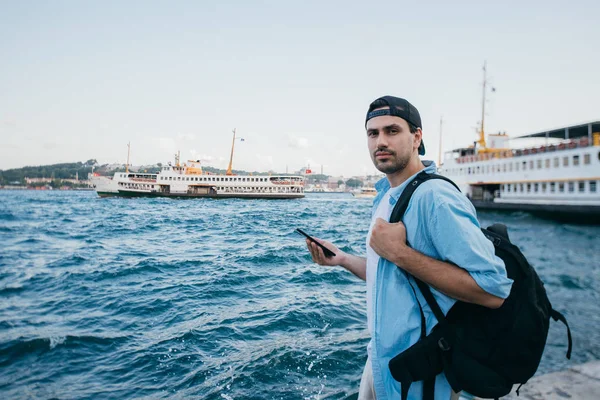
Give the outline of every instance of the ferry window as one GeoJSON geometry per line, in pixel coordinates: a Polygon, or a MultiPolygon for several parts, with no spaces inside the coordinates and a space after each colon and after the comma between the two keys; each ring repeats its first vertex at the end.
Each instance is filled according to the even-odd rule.
{"type": "Polygon", "coordinates": [[[589,163],[590,165],[591,159],[590,154],[584,154],[584,164],[588,165],[589,163]]]}
{"type": "Polygon", "coordinates": [[[541,169],[542,167],[542,160],[537,160],[537,169],[541,169]]]}
{"type": "Polygon", "coordinates": [[[509,171],[512,172],[513,168],[513,164],[511,163],[509,163],[509,171]]]}
{"type": "Polygon", "coordinates": [[[564,183],[559,183],[559,192],[564,192],[564,183]]]}
{"type": "Polygon", "coordinates": [[[527,169],[527,163],[528,162],[524,161],[522,163],[522,169],[525,170],[527,169]]]}
{"type": "Polygon", "coordinates": [[[169,180],[172,180],[172,177],[169,177],[169,180]]]}
{"type": "MultiPolygon", "coordinates": [[[[547,188],[547,184],[546,183],[542,183],[542,192],[546,192],[547,188]]],[[[548,159],[547,161],[549,161],[548,159]]]]}
{"type": "Polygon", "coordinates": [[[573,164],[574,166],[578,166],[579,164],[579,155],[574,155],[573,158],[573,164]]]}
{"type": "Polygon", "coordinates": [[[563,157],[563,166],[568,166],[569,164],[569,158],[567,157],[563,157]]]}
{"type": "Polygon", "coordinates": [[[534,192],[538,192],[539,190],[539,185],[540,184],[536,183],[534,185],[534,192]]]}
{"type": "Polygon", "coordinates": [[[531,185],[529,182],[527,185],[527,192],[531,192],[531,185]]]}
{"type": "Polygon", "coordinates": [[[559,159],[560,158],[556,157],[552,160],[554,160],[553,165],[556,168],[560,167],[559,166],[559,159]]]}
{"type": "Polygon", "coordinates": [[[533,169],[534,167],[534,165],[533,160],[530,160],[529,165],[529,169],[533,169]]]}
{"type": "Polygon", "coordinates": [[[519,162],[515,163],[515,171],[519,171],[519,163],[517,163],[519,162]]]}
{"type": "Polygon", "coordinates": [[[500,172],[501,170],[501,169],[500,165],[497,165],[496,168],[497,172],[500,172]]]}
{"type": "Polygon", "coordinates": [[[506,186],[506,190],[507,192],[511,192],[511,186],[513,186],[509,184],[507,185],[506,186]]]}
{"type": "Polygon", "coordinates": [[[596,192],[596,181],[589,181],[589,191],[592,192],[596,192]]]}
{"type": "Polygon", "coordinates": [[[548,168],[546,169],[550,168],[550,159],[546,159],[545,162],[545,168],[548,168]]]}
{"type": "Polygon", "coordinates": [[[580,181],[578,184],[579,193],[580,192],[584,192],[585,190],[585,183],[584,181],[580,181]]]}
{"type": "Polygon", "coordinates": [[[569,192],[574,192],[574,182],[569,182],[568,184],[568,188],[569,192]]]}
{"type": "Polygon", "coordinates": [[[555,182],[551,182],[550,185],[550,192],[553,193],[555,192],[555,186],[556,186],[555,182]]]}
{"type": "Polygon", "coordinates": [[[471,167],[468,167],[468,173],[470,176],[471,172],[471,167]]]}
{"type": "Polygon", "coordinates": [[[519,191],[522,192],[524,191],[524,188],[523,184],[519,184],[519,191]]]}
{"type": "Polygon", "coordinates": [[[506,173],[506,164],[503,164],[502,168],[504,173],[505,171],[506,173]]]}

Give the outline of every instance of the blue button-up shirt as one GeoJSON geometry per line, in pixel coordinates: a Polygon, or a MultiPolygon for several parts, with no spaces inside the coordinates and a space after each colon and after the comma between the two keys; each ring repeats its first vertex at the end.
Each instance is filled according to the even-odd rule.
{"type": "MultiPolygon", "coordinates": [[[[482,234],[475,210],[470,201],[452,185],[444,180],[434,179],[423,183],[413,194],[403,220],[406,227],[407,239],[412,248],[430,257],[452,263],[466,270],[484,291],[502,298],[508,297],[513,281],[508,278],[503,261],[495,256],[493,244],[482,234]]],[[[432,330],[437,321],[413,279],[391,262],[378,256],[368,245],[370,230],[367,240],[367,314],[371,339],[368,349],[372,366],[374,386],[378,400],[400,398],[400,384],[392,378],[388,366],[389,360],[420,340],[421,318],[417,300],[421,304],[427,323],[427,334],[432,330]],[[417,294],[417,299],[411,287],[411,282],[417,294]]],[[[387,177],[375,184],[378,194],[374,200],[371,227],[378,216],[388,221],[392,210],[404,189],[414,176],[398,187],[391,188],[387,177]]],[[[450,386],[443,373],[436,377],[435,399],[449,399],[451,394],[450,386]]],[[[432,292],[443,312],[447,313],[456,301],[433,288],[432,292]]],[[[409,399],[422,400],[422,382],[415,382],[410,388],[409,399]]],[[[436,171],[435,163],[424,161],[425,171],[430,174],[436,171]]]]}

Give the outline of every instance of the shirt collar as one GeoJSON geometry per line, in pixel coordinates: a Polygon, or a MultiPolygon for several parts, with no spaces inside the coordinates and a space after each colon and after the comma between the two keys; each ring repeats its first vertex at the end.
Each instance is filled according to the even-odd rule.
{"type": "MultiPolygon", "coordinates": [[[[390,190],[390,184],[386,176],[380,180],[374,185],[378,193],[390,191],[390,204],[395,204],[398,200],[403,191],[406,186],[421,170],[410,177],[404,182],[400,185],[390,190]]],[[[421,161],[425,168],[423,171],[427,173],[436,173],[437,168],[434,162],[429,160],[421,161]]]]}

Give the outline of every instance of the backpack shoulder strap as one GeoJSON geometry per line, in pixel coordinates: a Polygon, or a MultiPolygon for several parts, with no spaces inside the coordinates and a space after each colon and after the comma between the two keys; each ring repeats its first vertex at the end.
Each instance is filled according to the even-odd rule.
{"type": "Polygon", "coordinates": [[[569,326],[565,317],[561,313],[557,311],[552,308],[551,311],[551,317],[556,321],[560,321],[565,324],[566,328],[567,328],[568,340],[568,347],[567,351],[566,358],[569,359],[571,358],[572,346],[572,341],[571,332],[569,326]]]}
{"type": "Polygon", "coordinates": [[[441,179],[451,183],[460,193],[460,190],[454,182],[448,178],[434,173],[428,173],[422,170],[405,188],[395,206],[391,214],[389,222],[394,223],[398,222],[402,220],[412,196],[418,187],[423,183],[431,179],[441,179]]]}
{"type": "MultiPolygon", "coordinates": [[[[452,184],[456,189],[460,191],[456,184],[451,180],[443,176],[436,174],[432,174],[422,171],[406,186],[395,206],[391,214],[389,222],[394,223],[401,221],[403,218],[411,198],[413,194],[421,184],[431,179],[442,179],[452,184]]],[[[413,276],[416,283],[439,323],[441,323],[446,319],[439,305],[435,299],[428,285],[413,276]]]]}

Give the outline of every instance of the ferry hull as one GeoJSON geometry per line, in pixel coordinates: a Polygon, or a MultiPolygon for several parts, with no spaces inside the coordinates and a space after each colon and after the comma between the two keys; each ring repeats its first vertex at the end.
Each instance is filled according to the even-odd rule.
{"type": "Polygon", "coordinates": [[[564,222],[570,222],[588,224],[600,224],[600,205],[581,205],[549,204],[506,203],[502,203],[490,201],[470,200],[477,210],[504,211],[517,211],[528,212],[537,216],[564,222]]]}
{"type": "Polygon", "coordinates": [[[118,192],[97,192],[100,198],[111,197],[122,197],[137,198],[141,197],[158,198],[220,198],[264,199],[292,199],[305,198],[304,193],[285,193],[263,194],[258,194],[254,193],[244,194],[239,193],[233,194],[229,194],[225,193],[221,194],[200,194],[178,193],[143,192],[120,191],[118,192]]]}

